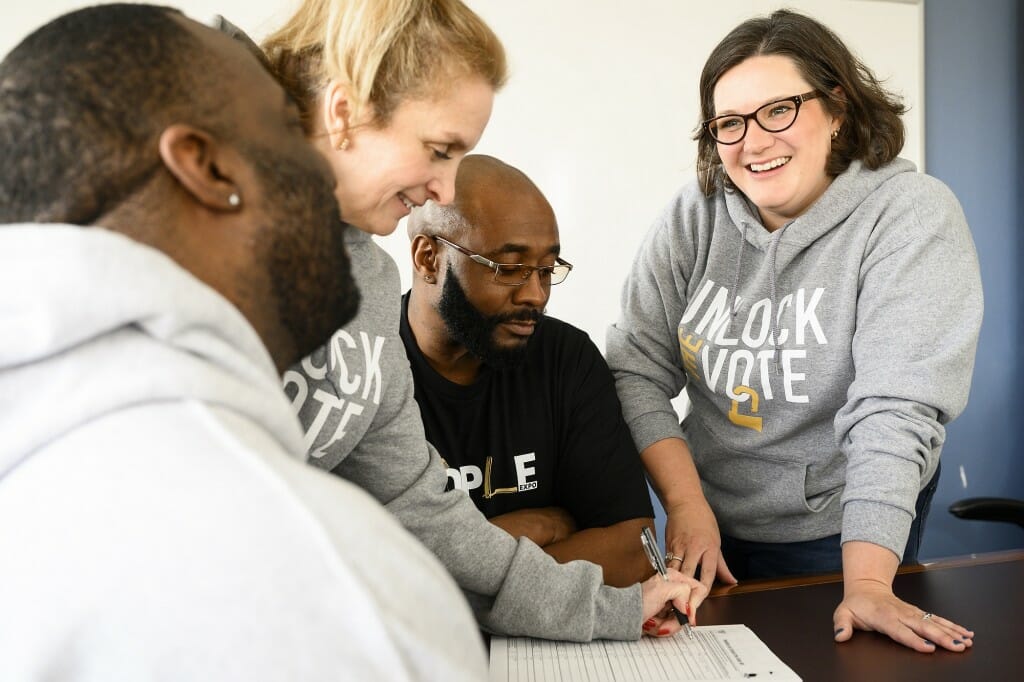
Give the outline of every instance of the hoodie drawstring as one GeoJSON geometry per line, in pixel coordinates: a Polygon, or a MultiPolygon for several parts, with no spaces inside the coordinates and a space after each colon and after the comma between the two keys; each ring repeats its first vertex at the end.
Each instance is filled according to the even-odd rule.
{"type": "Polygon", "coordinates": [[[734,296],[729,324],[731,327],[731,322],[738,312],[739,308],[739,301],[738,290],[743,261],[744,254],[746,247],[746,236],[748,224],[745,220],[741,224],[741,243],[736,263],[734,281],[733,279],[732,289],[734,296]]]}
{"type": "Polygon", "coordinates": [[[777,325],[779,314],[776,298],[776,258],[778,245],[781,241],[782,235],[791,222],[785,224],[773,235],[770,241],[768,254],[770,269],[770,308],[771,312],[770,327],[770,338],[773,350],[773,363],[776,375],[779,371],[779,356],[780,352],[778,344],[778,329],[777,325]]]}
{"type": "MultiPolygon", "coordinates": [[[[773,365],[775,372],[779,373],[778,316],[776,293],[776,256],[778,247],[784,231],[793,222],[791,221],[783,226],[773,234],[770,240],[768,252],[770,271],[770,339],[773,351],[773,365]]],[[[748,223],[744,220],[741,224],[741,243],[737,257],[732,287],[734,295],[729,323],[730,327],[732,322],[739,310],[739,300],[738,291],[747,239],[746,238],[748,223]]]]}

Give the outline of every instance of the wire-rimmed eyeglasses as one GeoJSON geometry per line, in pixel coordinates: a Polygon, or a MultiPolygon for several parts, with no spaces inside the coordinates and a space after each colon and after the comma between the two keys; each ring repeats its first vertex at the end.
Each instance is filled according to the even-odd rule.
{"type": "Polygon", "coordinates": [[[802,103],[820,97],[821,93],[814,91],[785,98],[768,103],[747,114],[728,114],[711,118],[703,122],[702,126],[716,142],[726,145],[736,144],[743,140],[746,134],[748,122],[752,118],[764,131],[774,133],[781,132],[789,128],[795,123],[802,103]]]}
{"type": "Polygon", "coordinates": [[[495,283],[507,286],[521,286],[526,283],[535,270],[542,285],[547,284],[556,285],[564,281],[574,266],[561,258],[556,258],[556,264],[548,266],[532,266],[524,264],[508,264],[498,263],[488,259],[446,239],[435,235],[434,239],[447,245],[467,256],[473,261],[493,270],[495,283]]]}

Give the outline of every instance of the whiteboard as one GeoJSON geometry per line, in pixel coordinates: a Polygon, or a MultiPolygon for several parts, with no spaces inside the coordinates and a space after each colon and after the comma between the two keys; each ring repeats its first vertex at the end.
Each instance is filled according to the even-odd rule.
{"type": "MultiPolygon", "coordinates": [[[[677,0],[467,0],[504,41],[509,57],[512,78],[496,99],[493,117],[476,151],[496,156],[526,172],[548,197],[558,217],[563,256],[576,266],[568,280],[553,289],[548,312],[585,330],[603,350],[605,329],[617,317],[619,292],[644,233],[677,189],[694,175],[695,144],[690,138],[698,118],[697,81],[704,62],[714,45],[741,20],[784,6],[804,11],[832,27],[870,67],[906,100],[908,137],[903,155],[923,167],[924,134],[923,3],[862,0],[714,0],[710,2],[684,2],[677,0]]],[[[220,12],[259,39],[288,17],[296,3],[275,0],[187,0],[166,2],[203,22],[220,12]]],[[[84,3],[65,0],[4,1],[4,20],[0,26],[0,53],[5,54],[24,36],[49,19],[84,3]]],[[[405,289],[411,281],[409,247],[403,226],[379,243],[397,260],[405,289]]]]}

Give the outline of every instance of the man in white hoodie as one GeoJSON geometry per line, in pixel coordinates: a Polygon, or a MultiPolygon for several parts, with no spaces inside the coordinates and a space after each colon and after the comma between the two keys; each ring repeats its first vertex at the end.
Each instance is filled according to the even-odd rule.
{"type": "Polygon", "coordinates": [[[465,601],[439,563],[363,492],[304,463],[303,434],[280,387],[280,372],[315,348],[353,316],[357,303],[328,170],[304,137],[297,110],[255,58],[234,41],[164,8],[113,4],[69,13],[33,33],[0,63],[0,321],[0,680],[331,680],[483,679],[484,651],[465,601]]]}

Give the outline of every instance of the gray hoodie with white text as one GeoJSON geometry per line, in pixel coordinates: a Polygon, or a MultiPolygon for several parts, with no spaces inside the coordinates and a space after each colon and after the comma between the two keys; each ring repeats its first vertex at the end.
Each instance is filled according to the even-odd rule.
{"type": "Polygon", "coordinates": [[[645,238],[623,290],[621,318],[608,331],[607,351],[626,419],[640,450],[666,437],[683,437],[690,446],[707,497],[724,534],[761,543],[806,541],[842,532],[842,541],[861,540],[884,546],[902,557],[919,491],[935,473],[948,422],[965,409],[983,308],[977,255],[959,202],[940,181],[920,173],[907,161],[897,160],[873,172],[855,161],[804,214],[774,232],[767,232],[742,192],[719,190],[707,198],[693,181],[678,193],[645,238]],[[685,388],[693,409],[681,425],[669,401],[685,388]]]}

